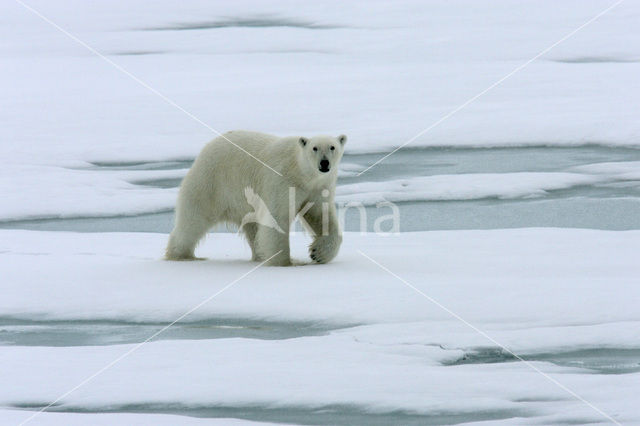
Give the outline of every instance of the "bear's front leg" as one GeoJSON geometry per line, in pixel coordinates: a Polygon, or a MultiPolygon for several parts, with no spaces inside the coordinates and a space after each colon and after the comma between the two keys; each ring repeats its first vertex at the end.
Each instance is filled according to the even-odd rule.
{"type": "Polygon", "coordinates": [[[290,256],[289,237],[288,229],[284,232],[281,230],[275,229],[262,225],[258,225],[258,228],[255,241],[255,252],[258,258],[262,260],[268,260],[265,265],[272,266],[291,266],[290,256]]]}
{"type": "Polygon", "coordinates": [[[316,236],[309,249],[309,254],[312,260],[313,260],[317,263],[327,263],[334,259],[337,255],[342,242],[342,238],[341,235],[329,235],[327,236],[316,236]]]}
{"type": "Polygon", "coordinates": [[[324,212],[320,202],[313,206],[304,216],[306,223],[314,235],[314,240],[309,249],[310,258],[317,263],[328,263],[336,257],[339,251],[342,241],[342,237],[339,225],[335,204],[331,200],[324,212]]]}

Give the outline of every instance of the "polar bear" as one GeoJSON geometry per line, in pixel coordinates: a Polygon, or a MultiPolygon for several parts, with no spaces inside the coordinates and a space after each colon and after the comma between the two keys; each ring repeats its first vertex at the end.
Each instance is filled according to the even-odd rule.
{"type": "Polygon", "coordinates": [[[337,255],[342,239],[334,201],[338,165],[343,155],[346,136],[281,137],[250,131],[231,131],[217,138],[204,147],[182,182],[176,207],[175,224],[166,249],[166,260],[193,260],[195,247],[211,227],[218,223],[225,222],[240,226],[252,250],[252,259],[276,266],[291,266],[289,239],[289,231],[296,214],[313,239],[308,251],[311,259],[319,264],[329,262],[337,255]]]}

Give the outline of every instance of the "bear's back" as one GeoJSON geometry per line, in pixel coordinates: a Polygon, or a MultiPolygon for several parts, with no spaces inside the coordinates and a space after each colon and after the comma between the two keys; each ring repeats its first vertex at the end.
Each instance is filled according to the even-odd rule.
{"type": "Polygon", "coordinates": [[[280,137],[264,133],[244,130],[234,130],[216,138],[206,145],[196,160],[196,167],[204,167],[212,170],[221,168],[227,172],[232,170],[256,176],[267,173],[272,173],[277,176],[272,170],[276,170],[280,173],[290,170],[297,157],[296,153],[297,147],[296,141],[298,137],[280,137]]]}

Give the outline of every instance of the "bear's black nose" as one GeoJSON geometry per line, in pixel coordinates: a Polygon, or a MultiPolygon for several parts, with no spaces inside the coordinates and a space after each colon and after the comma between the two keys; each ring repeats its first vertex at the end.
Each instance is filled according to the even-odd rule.
{"type": "Polygon", "coordinates": [[[329,164],[330,166],[330,164],[329,160],[325,159],[322,159],[320,162],[320,166],[319,170],[324,173],[328,172],[330,169],[329,164]]]}

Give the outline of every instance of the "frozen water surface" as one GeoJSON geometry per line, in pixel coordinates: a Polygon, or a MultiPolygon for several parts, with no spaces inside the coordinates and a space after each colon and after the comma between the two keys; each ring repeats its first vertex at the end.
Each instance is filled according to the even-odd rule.
{"type": "Polygon", "coordinates": [[[183,322],[167,327],[170,323],[153,322],[141,323],[121,321],[59,321],[42,321],[1,318],[0,323],[0,345],[41,346],[71,346],[123,344],[140,342],[166,328],[153,340],[180,339],[209,339],[237,337],[259,339],[285,339],[303,336],[320,335],[325,334],[336,327],[319,324],[290,321],[281,323],[264,321],[235,319],[231,321],[223,319],[212,319],[194,322],[183,322]]]}
{"type": "MultiPolygon", "coordinates": [[[[623,424],[639,424],[640,366],[640,292],[637,254],[640,250],[640,34],[637,30],[638,2],[625,1],[369,171],[363,170],[611,5],[609,0],[528,2],[460,0],[343,2],[235,1],[113,1],[105,2],[24,0],[29,5],[218,131],[253,129],[281,135],[330,133],[350,136],[336,191],[339,206],[362,202],[367,212],[366,231],[390,209],[376,207],[383,200],[398,204],[401,234],[389,236],[361,235],[359,211],[349,208],[345,216],[345,241],[339,257],[332,264],[257,269],[143,346],[135,346],[255,267],[246,244],[222,226],[198,248],[206,262],[161,262],[180,181],[203,145],[216,134],[67,37],[15,1],[0,4],[0,282],[0,424],[18,424],[124,354],[130,354],[34,418],[32,424],[55,425],[350,424],[604,424],[613,419],[623,424]],[[492,338],[488,339],[360,255],[361,251],[492,338]],[[571,395],[573,391],[605,414],[571,395]]],[[[308,237],[293,236],[293,258],[306,262],[308,237]]]]}
{"type": "MultiPolygon", "coordinates": [[[[42,416],[82,413],[87,415],[156,414],[301,424],[452,424],[487,420],[510,423],[541,421],[555,424],[602,422],[599,414],[514,357],[513,352],[624,423],[637,422],[636,400],[640,358],[637,275],[638,231],[609,231],[534,228],[530,229],[404,233],[388,237],[347,233],[340,258],[329,265],[258,269],[80,389],[66,397],[42,416]],[[505,346],[499,347],[359,254],[359,249],[505,346]]],[[[198,252],[210,260],[199,262],[161,262],[165,233],[80,233],[2,230],[0,264],[3,270],[0,336],[2,354],[0,400],[5,408],[36,411],[164,326],[254,267],[244,242],[230,233],[211,235],[198,252]]],[[[304,260],[307,239],[301,234],[293,238],[293,257],[304,260]]]]}
{"type": "MultiPolygon", "coordinates": [[[[528,361],[541,361],[550,362],[558,365],[588,369],[596,373],[607,374],[620,374],[640,372],[640,349],[594,348],[555,353],[548,353],[524,355],[519,356],[528,361]]],[[[487,363],[494,363],[519,361],[517,357],[501,348],[478,348],[466,352],[460,359],[446,363],[446,365],[457,365],[487,363]]]]}
{"type": "MultiPolygon", "coordinates": [[[[133,404],[111,407],[98,411],[80,408],[76,409],[52,407],[49,412],[84,413],[159,413],[208,418],[234,418],[282,424],[317,425],[335,425],[339,426],[360,425],[385,426],[391,424],[398,424],[410,426],[429,425],[451,425],[472,422],[511,419],[521,419],[529,417],[525,411],[509,410],[480,410],[476,412],[459,413],[455,412],[441,412],[420,415],[400,410],[382,413],[373,413],[356,406],[340,405],[331,405],[311,408],[307,407],[297,407],[275,408],[267,406],[240,406],[236,407],[224,406],[186,406],[168,403],[169,404],[133,404]]],[[[22,408],[35,409],[39,408],[38,403],[15,407],[22,408]]]]}
{"type": "MultiPolygon", "coordinates": [[[[344,226],[349,232],[362,230],[372,231],[376,219],[390,213],[389,208],[376,208],[375,203],[387,199],[396,201],[400,211],[400,231],[413,231],[456,229],[489,229],[513,227],[569,227],[619,230],[640,229],[640,149],[634,148],[588,145],[573,147],[557,147],[535,146],[530,147],[472,148],[439,147],[402,149],[361,175],[357,175],[382,157],[383,153],[346,154],[343,160],[345,165],[339,179],[338,200],[343,209],[349,201],[364,201],[368,220],[361,221],[360,212],[355,209],[345,209],[344,226]],[[400,180],[400,187],[411,185],[411,178],[424,177],[445,178],[451,174],[470,178],[461,185],[477,185],[478,195],[466,192],[457,196],[452,181],[445,182],[446,189],[452,188],[453,194],[425,193],[398,198],[394,187],[385,192],[384,182],[400,180]],[[527,184],[523,173],[536,173],[539,177],[552,176],[548,186],[528,188],[516,198],[506,198],[498,182],[476,183],[475,175],[492,174],[509,185],[527,184]],[[566,184],[552,173],[570,173],[583,179],[566,184]],[[612,169],[595,175],[589,166],[609,165],[612,169]],[[639,171],[634,174],[620,172],[620,166],[639,171]],[[380,186],[362,186],[370,182],[381,182],[380,186]],[[368,191],[376,191],[371,201],[367,199],[368,191]]],[[[45,218],[0,222],[0,228],[7,228],[96,232],[112,231],[168,232],[172,229],[174,195],[163,210],[136,214],[123,214],[93,217],[45,218]]],[[[110,162],[94,161],[85,169],[96,174],[123,171],[133,172],[127,178],[131,184],[159,190],[177,188],[193,160],[183,159],[160,161],[128,161],[110,162]],[[135,171],[175,171],[175,177],[136,177],[135,171]]],[[[419,185],[428,191],[431,182],[419,185]]]]}

